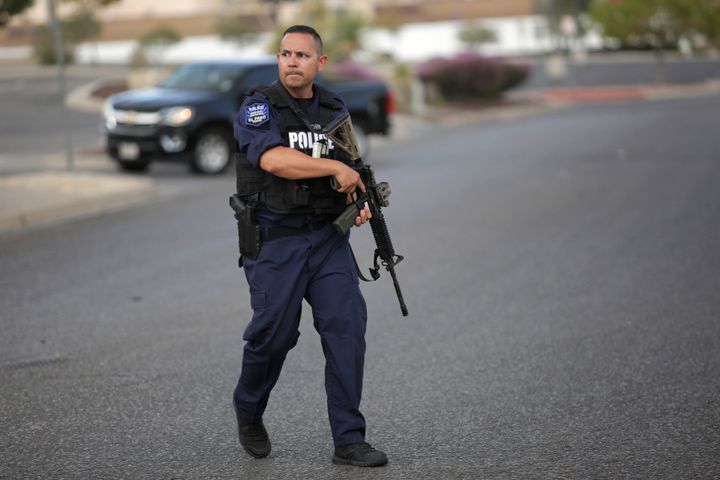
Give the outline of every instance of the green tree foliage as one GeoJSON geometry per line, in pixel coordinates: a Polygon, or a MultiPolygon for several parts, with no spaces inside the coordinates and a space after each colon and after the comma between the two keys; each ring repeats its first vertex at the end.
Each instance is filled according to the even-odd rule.
{"type": "MultiPolygon", "coordinates": [[[[61,30],[63,38],[64,52],[65,59],[68,63],[72,63],[74,57],[73,53],[74,49],[78,44],[96,37],[100,34],[101,27],[94,14],[88,10],[80,10],[68,18],[60,21],[61,30]]],[[[52,33],[47,26],[41,26],[34,31],[33,45],[35,57],[43,64],[53,64],[57,61],[55,57],[56,53],[52,33]]]]}
{"type": "Polygon", "coordinates": [[[76,45],[84,41],[92,39],[98,36],[101,31],[101,26],[96,17],[92,11],[83,9],[78,12],[63,22],[63,34],[65,39],[72,44],[76,45]]]}
{"type": "Polygon", "coordinates": [[[495,31],[487,27],[482,22],[466,22],[458,32],[458,39],[465,45],[473,49],[477,49],[483,44],[495,41],[497,37],[495,31]]]}
{"type": "MultiPolygon", "coordinates": [[[[361,15],[351,11],[335,11],[328,8],[322,0],[308,0],[303,3],[300,17],[297,22],[309,25],[313,25],[323,38],[324,53],[335,61],[346,61],[361,45],[361,32],[367,22],[361,15]]],[[[276,53],[279,49],[282,33],[288,26],[287,25],[278,27],[273,41],[269,48],[271,53],[276,53]]]]}
{"type": "Polygon", "coordinates": [[[160,62],[167,48],[174,44],[179,42],[182,38],[176,31],[169,27],[161,26],[144,34],[140,37],[138,46],[131,57],[131,63],[133,66],[140,67],[147,65],[148,61],[152,63],[156,63],[160,62]]]}
{"type": "Polygon", "coordinates": [[[258,34],[256,26],[252,23],[241,19],[222,17],[216,22],[215,29],[219,36],[224,40],[233,42],[240,46],[241,46],[251,43],[257,38],[258,34]]]}
{"type": "Polygon", "coordinates": [[[68,4],[75,4],[78,10],[95,11],[116,3],[120,2],[122,0],[59,0],[68,4]]]}
{"type": "Polygon", "coordinates": [[[34,0],[0,0],[0,27],[7,24],[12,16],[16,15],[21,13],[34,4],[34,0]]]}
{"type": "MultiPolygon", "coordinates": [[[[53,36],[49,27],[45,26],[40,26],[33,31],[33,53],[38,62],[44,65],[49,65],[57,63],[53,36]]],[[[64,56],[65,62],[72,63],[74,59],[72,46],[65,42],[64,43],[64,56]]]]}
{"type": "Polygon", "coordinates": [[[595,0],[592,5],[590,11],[591,16],[601,27],[605,36],[617,39],[624,47],[636,47],[645,48],[650,47],[658,49],[673,48],[683,33],[683,23],[671,6],[679,0],[595,0]]]}
{"type": "Polygon", "coordinates": [[[685,0],[680,2],[676,7],[677,13],[686,19],[687,25],[692,32],[703,36],[711,44],[716,48],[720,48],[720,0],[685,0]]]}
{"type": "Polygon", "coordinates": [[[650,46],[666,48],[674,48],[678,40],[684,37],[689,38],[699,35],[717,47],[720,43],[720,0],[594,0],[590,11],[594,20],[600,24],[605,35],[617,39],[625,46],[639,47],[650,46]]]}
{"type": "Polygon", "coordinates": [[[364,20],[360,15],[350,12],[346,12],[337,16],[331,28],[331,35],[329,40],[330,52],[333,56],[335,60],[340,61],[348,60],[352,53],[361,47],[361,31],[365,24],[364,20]]]}
{"type": "MultiPolygon", "coordinates": [[[[300,15],[296,22],[292,23],[311,25],[318,31],[323,39],[326,55],[328,52],[328,42],[327,33],[332,22],[332,16],[333,12],[326,6],[324,0],[304,0],[301,5],[300,15]]],[[[268,47],[269,53],[274,54],[279,52],[283,32],[291,25],[282,25],[278,24],[276,28],[272,42],[268,47]]]]}
{"type": "Polygon", "coordinates": [[[181,36],[176,31],[171,28],[162,26],[148,32],[139,38],[139,42],[142,47],[156,47],[165,48],[181,40],[181,36]]]}
{"type": "MultiPolygon", "coordinates": [[[[98,37],[102,27],[95,14],[100,9],[121,0],[59,0],[65,3],[75,5],[74,12],[64,19],[59,20],[63,39],[64,55],[67,62],[71,64],[74,58],[73,52],[76,46],[81,43],[98,37]]],[[[43,64],[52,64],[56,62],[54,41],[51,30],[46,26],[36,27],[33,37],[33,46],[35,57],[43,64]]],[[[21,2],[21,0],[0,0],[0,3],[15,2],[21,2]]],[[[33,0],[25,3],[33,4],[33,0]]]]}
{"type": "Polygon", "coordinates": [[[664,49],[675,49],[680,39],[684,38],[692,40],[699,35],[717,47],[720,42],[720,0],[594,0],[591,6],[590,13],[592,17],[601,27],[605,36],[616,39],[625,47],[655,48],[658,67],[658,80],[662,81],[664,74],[662,65],[664,61],[663,53],[664,49]]]}
{"type": "Polygon", "coordinates": [[[302,7],[302,14],[304,18],[304,23],[316,26],[316,28],[322,28],[332,21],[333,12],[331,11],[323,0],[304,0],[302,7]]]}
{"type": "Polygon", "coordinates": [[[288,25],[278,25],[275,30],[273,35],[273,39],[267,48],[268,53],[273,54],[277,54],[279,51],[282,37],[282,33],[290,26],[288,25]]]}

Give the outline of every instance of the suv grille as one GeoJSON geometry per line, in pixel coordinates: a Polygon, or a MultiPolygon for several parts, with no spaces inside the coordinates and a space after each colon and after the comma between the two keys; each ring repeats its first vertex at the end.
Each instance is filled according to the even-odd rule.
{"type": "Polygon", "coordinates": [[[155,125],[161,122],[161,116],[159,112],[144,112],[129,110],[116,110],[113,112],[118,123],[130,125],[155,125]]]}

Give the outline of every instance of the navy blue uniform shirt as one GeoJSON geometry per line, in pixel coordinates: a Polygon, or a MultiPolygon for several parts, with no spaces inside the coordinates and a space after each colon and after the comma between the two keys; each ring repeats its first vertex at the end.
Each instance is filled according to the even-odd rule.
{"type": "MultiPolygon", "coordinates": [[[[248,161],[256,168],[260,168],[260,158],[267,150],[279,146],[290,147],[280,133],[281,116],[265,96],[260,93],[256,92],[244,100],[235,118],[234,125],[234,135],[240,151],[245,151],[248,161]]],[[[256,216],[258,223],[262,226],[277,226],[300,227],[309,223],[316,223],[322,221],[332,221],[333,217],[326,215],[280,214],[272,212],[260,204],[256,210],[256,216]]],[[[317,112],[319,108],[319,96],[313,85],[313,97],[309,99],[294,99],[288,94],[289,101],[294,101],[303,112],[310,113],[317,112]]],[[[351,161],[344,160],[349,166],[351,161]]]]}

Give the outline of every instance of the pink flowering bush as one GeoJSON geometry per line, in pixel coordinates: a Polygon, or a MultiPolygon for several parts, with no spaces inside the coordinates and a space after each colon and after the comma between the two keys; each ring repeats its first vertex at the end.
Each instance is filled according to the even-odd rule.
{"type": "Polygon", "coordinates": [[[380,76],[372,69],[361,64],[350,61],[338,63],[331,63],[325,71],[324,76],[331,79],[338,80],[350,80],[354,79],[375,80],[380,79],[380,76]]]}
{"type": "Polygon", "coordinates": [[[434,58],[419,65],[417,69],[417,75],[425,84],[434,87],[444,100],[455,101],[474,99],[494,99],[499,97],[506,91],[520,84],[528,78],[530,71],[530,66],[523,64],[515,64],[502,59],[484,57],[474,53],[464,53],[452,57],[434,58]]]}

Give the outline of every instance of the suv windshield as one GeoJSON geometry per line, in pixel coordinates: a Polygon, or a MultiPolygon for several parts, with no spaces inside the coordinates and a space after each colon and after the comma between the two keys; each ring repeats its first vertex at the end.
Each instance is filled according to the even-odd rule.
{"type": "Polygon", "coordinates": [[[242,71],[242,67],[230,65],[186,65],[177,70],[169,77],[158,85],[160,88],[167,88],[189,90],[200,90],[225,92],[231,89],[234,81],[242,71]]]}

